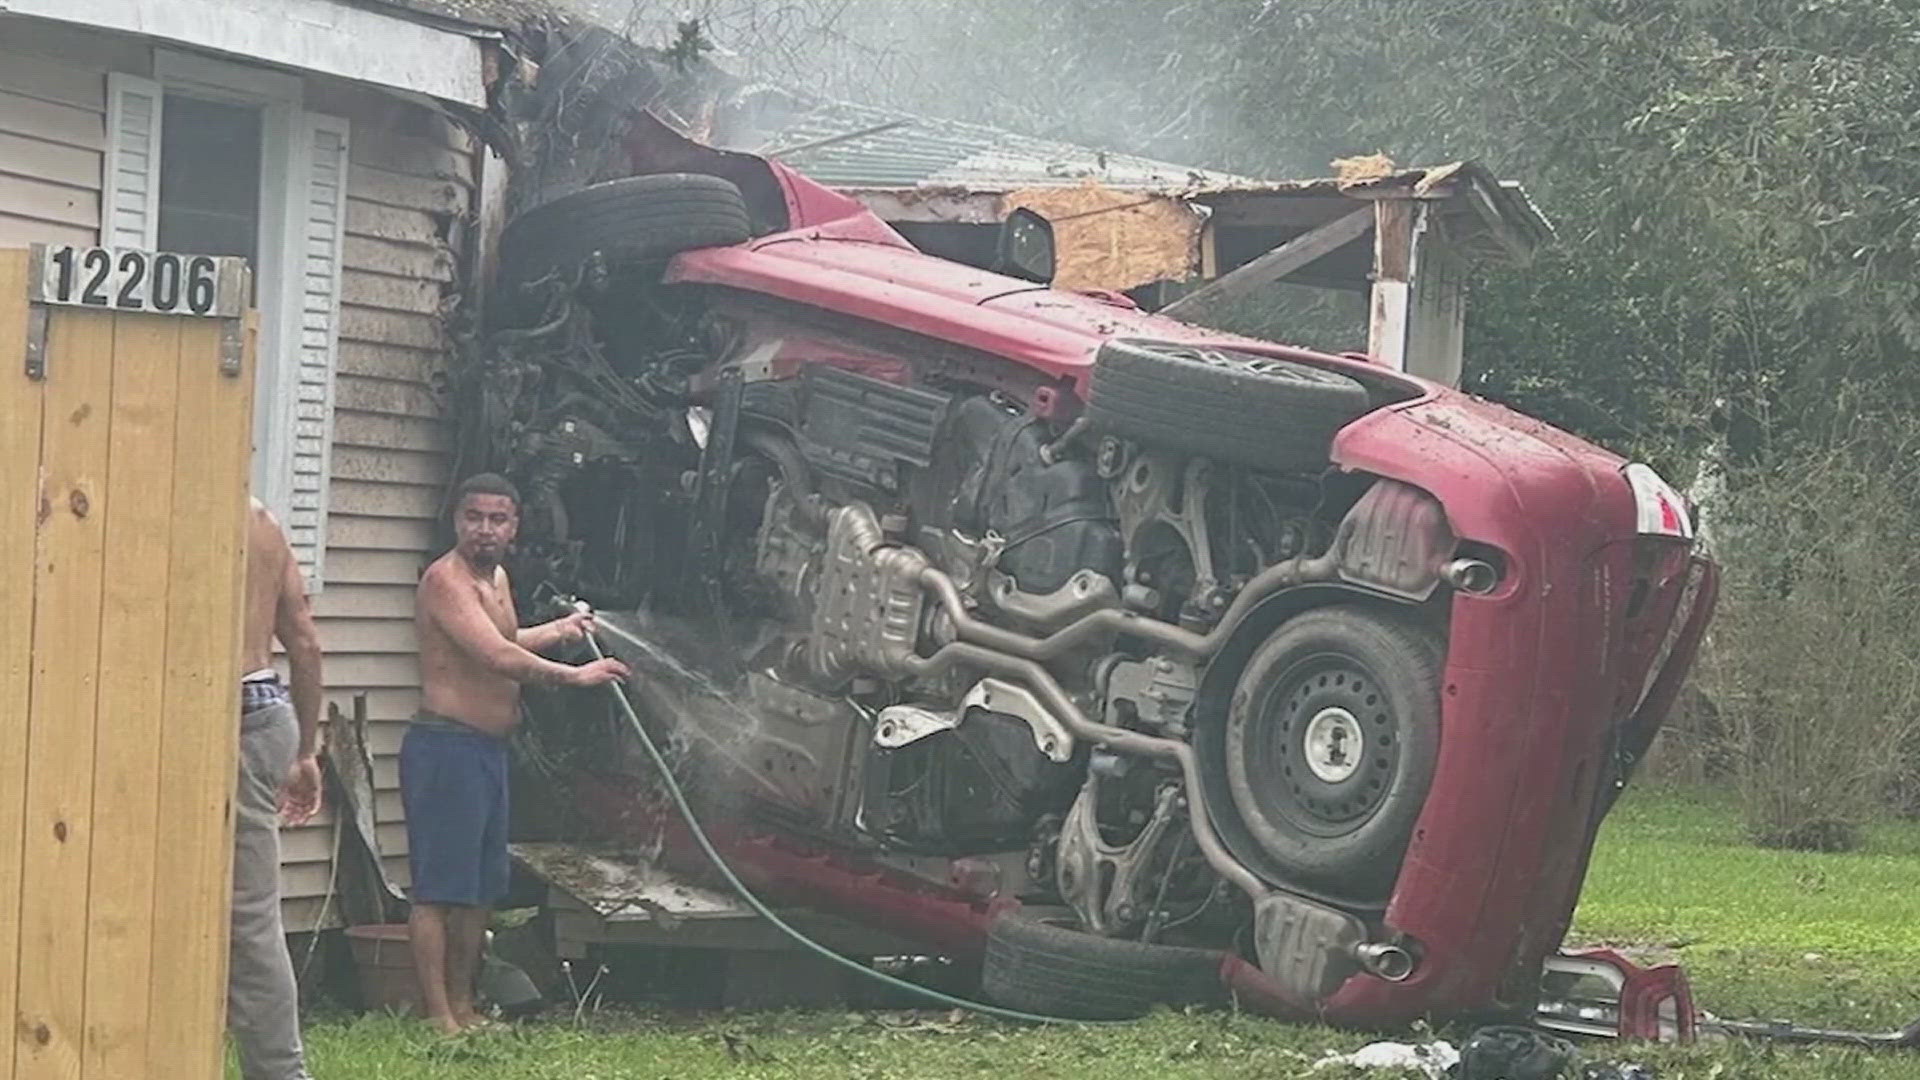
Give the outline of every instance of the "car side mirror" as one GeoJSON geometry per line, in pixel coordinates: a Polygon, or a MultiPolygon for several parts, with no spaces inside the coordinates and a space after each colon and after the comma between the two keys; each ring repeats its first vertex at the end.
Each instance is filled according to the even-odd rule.
{"type": "Polygon", "coordinates": [[[1001,225],[992,272],[1049,285],[1055,276],[1055,247],[1053,230],[1050,222],[1036,211],[1019,207],[1011,212],[1001,225]]]}

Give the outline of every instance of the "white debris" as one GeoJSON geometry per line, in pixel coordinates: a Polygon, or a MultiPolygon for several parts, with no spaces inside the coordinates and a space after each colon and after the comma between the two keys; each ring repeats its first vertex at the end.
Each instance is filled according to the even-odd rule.
{"type": "Polygon", "coordinates": [[[1314,1071],[1339,1066],[1367,1069],[1389,1069],[1412,1070],[1432,1080],[1445,1080],[1448,1071],[1460,1061],[1459,1052],[1448,1042],[1437,1040],[1431,1043],[1417,1044],[1381,1042],[1368,1045],[1350,1054],[1341,1055],[1330,1053],[1314,1065],[1314,1071]]]}

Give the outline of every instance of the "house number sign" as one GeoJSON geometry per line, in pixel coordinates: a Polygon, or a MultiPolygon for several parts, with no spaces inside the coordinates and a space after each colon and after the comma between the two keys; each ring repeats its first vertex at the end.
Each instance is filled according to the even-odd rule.
{"type": "Polygon", "coordinates": [[[29,286],[29,302],[128,312],[228,318],[240,315],[247,305],[245,260],[240,258],[182,254],[134,249],[40,244],[33,247],[29,286]]]}

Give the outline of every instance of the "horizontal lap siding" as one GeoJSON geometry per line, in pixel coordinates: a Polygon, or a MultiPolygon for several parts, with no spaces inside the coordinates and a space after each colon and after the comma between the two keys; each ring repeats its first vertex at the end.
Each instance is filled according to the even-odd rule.
{"type": "MultiPolygon", "coordinates": [[[[391,881],[407,884],[405,832],[397,789],[397,752],[407,719],[419,705],[418,666],[412,631],[413,587],[430,552],[449,470],[449,437],[430,383],[448,357],[442,312],[457,287],[460,234],[447,226],[474,205],[473,144],[467,134],[424,107],[333,80],[308,79],[305,108],[351,122],[333,432],[325,583],[313,602],[324,645],[327,701],[350,717],[356,695],[367,695],[379,838],[391,881]]],[[[151,75],[150,44],[0,15],[0,248],[43,242],[98,242],[108,71],[151,75]]],[[[328,899],[337,826],[331,807],[312,824],[283,834],[283,909],[290,932],[341,923],[337,902],[328,899]]]]}
{"type": "Polygon", "coordinates": [[[0,50],[0,248],[25,246],[35,242],[89,244],[97,242],[101,207],[100,191],[105,134],[105,67],[35,54],[33,40],[17,32],[21,25],[0,15],[0,38],[7,42],[0,50]]]}
{"type": "MultiPolygon", "coordinates": [[[[448,479],[450,439],[431,380],[447,363],[442,313],[455,289],[458,254],[446,241],[448,217],[467,212],[473,193],[466,135],[426,110],[354,88],[309,82],[308,108],[352,121],[335,398],[325,583],[312,602],[324,648],[328,701],[351,717],[354,697],[365,693],[376,790],[375,821],[388,877],[399,887],[407,884],[405,827],[397,789],[397,756],[406,721],[419,705],[419,673],[412,623],[415,582],[432,552],[438,514],[448,479]]],[[[283,911],[290,931],[342,923],[336,904],[326,902],[336,830],[330,815],[301,830],[287,830],[283,854],[283,911]]]]}

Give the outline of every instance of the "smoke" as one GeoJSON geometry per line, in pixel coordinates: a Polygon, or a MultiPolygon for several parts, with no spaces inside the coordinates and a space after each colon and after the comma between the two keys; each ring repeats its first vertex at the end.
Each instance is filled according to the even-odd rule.
{"type": "Polygon", "coordinates": [[[1233,47],[1263,15],[1262,4],[1246,0],[1194,3],[1189,0],[759,0],[567,0],[572,8],[645,44],[669,48],[695,20],[707,55],[738,75],[820,97],[987,125],[1118,153],[1147,155],[1188,166],[1272,173],[1277,166],[1323,172],[1325,164],[1289,160],[1281,133],[1251,131],[1236,110],[1232,94],[1239,63],[1233,47]]]}

